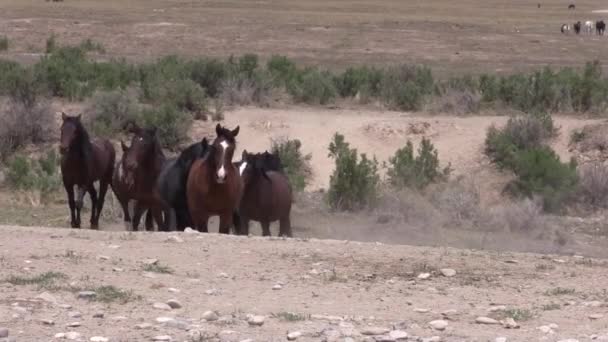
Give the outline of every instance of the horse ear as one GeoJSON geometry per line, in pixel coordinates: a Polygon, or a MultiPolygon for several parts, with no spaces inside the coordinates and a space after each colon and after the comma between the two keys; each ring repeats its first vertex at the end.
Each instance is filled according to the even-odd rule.
{"type": "Polygon", "coordinates": [[[203,147],[207,147],[209,145],[208,141],[206,137],[204,137],[201,142],[201,143],[203,147]]]}
{"type": "Polygon", "coordinates": [[[126,152],[128,151],[128,147],[127,146],[124,142],[125,141],[120,140],[122,150],[124,151],[122,152],[126,152]]]}
{"type": "Polygon", "coordinates": [[[64,112],[62,110],[61,114],[63,122],[64,121],[68,118],[68,115],[64,112]]]}
{"type": "Polygon", "coordinates": [[[242,160],[245,160],[247,156],[248,153],[247,150],[243,150],[242,155],[242,160]]]}
{"type": "Polygon", "coordinates": [[[232,129],[232,133],[233,137],[236,137],[238,135],[240,128],[240,126],[237,126],[233,131],[232,129]]]}
{"type": "Polygon", "coordinates": [[[79,122],[81,119],[82,114],[81,113],[77,115],[76,118],[79,122]]]}
{"type": "Polygon", "coordinates": [[[219,136],[221,133],[221,125],[218,123],[216,126],[216,134],[219,136]]]}

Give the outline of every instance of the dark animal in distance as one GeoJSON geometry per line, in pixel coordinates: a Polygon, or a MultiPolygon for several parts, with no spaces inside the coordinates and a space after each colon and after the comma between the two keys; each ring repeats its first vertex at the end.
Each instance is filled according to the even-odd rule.
{"type": "MultiPolygon", "coordinates": [[[[130,230],[132,226],[132,222],[129,207],[129,201],[133,199],[129,197],[130,190],[125,179],[124,164],[124,160],[128,152],[129,148],[122,140],[120,142],[123,153],[121,159],[115,164],[111,187],[119,202],[123,211],[123,218],[127,230],[130,230]]],[[[145,226],[146,230],[152,230],[153,224],[150,210],[146,210],[145,226]]]]}
{"type": "Polygon", "coordinates": [[[144,208],[149,208],[160,231],[166,231],[166,226],[163,217],[163,212],[169,208],[161,198],[156,187],[159,176],[166,159],[157,136],[157,127],[142,128],[134,124],[128,131],[133,134],[131,144],[123,159],[124,180],[129,192],[128,196],[136,201],[136,206],[132,222],[133,229],[137,230],[144,208]]]}
{"type": "Polygon", "coordinates": [[[581,28],[581,23],[582,22],[578,21],[573,25],[574,30],[577,35],[580,34],[581,28]]]}
{"type": "Polygon", "coordinates": [[[537,5],[537,8],[541,8],[541,4],[539,2],[537,5]]]}
{"type": "Polygon", "coordinates": [[[561,27],[561,33],[566,34],[570,32],[570,25],[568,24],[563,24],[561,27]]]}
{"type": "Polygon", "coordinates": [[[182,231],[187,227],[192,227],[193,225],[187,202],[186,189],[189,172],[194,161],[205,157],[208,151],[209,145],[205,137],[202,141],[192,144],[181,152],[177,158],[171,159],[165,163],[159,177],[157,186],[161,197],[166,204],[170,207],[169,212],[165,213],[165,217],[169,230],[178,230],[182,231]]]}
{"type": "Polygon", "coordinates": [[[62,179],[68,199],[68,204],[70,209],[71,223],[72,228],[80,228],[81,224],[80,214],[83,206],[84,195],[88,192],[92,203],[90,224],[92,229],[99,229],[99,220],[103,207],[107,190],[112,181],[113,172],[115,161],[115,149],[108,139],[98,139],[91,141],[90,136],[82,124],[81,115],[69,116],[62,112],[62,123],[60,131],[60,146],[62,179]],[[99,181],[99,195],[94,185],[94,181],[99,181]],[[75,199],[74,190],[76,185],[77,191],[75,199]]]}
{"type": "Polygon", "coordinates": [[[249,224],[251,220],[260,222],[264,236],[270,236],[270,223],[279,220],[279,236],[292,237],[290,215],[292,200],[292,189],[287,178],[282,172],[282,167],[278,156],[267,152],[255,154],[250,154],[243,150],[242,158],[239,167],[244,186],[243,194],[236,217],[235,230],[239,235],[249,235],[249,224]]]}
{"type": "Polygon", "coordinates": [[[574,4],[570,4],[568,7],[568,9],[574,10],[576,6],[574,4]]]}
{"type": "Polygon", "coordinates": [[[238,171],[232,160],[236,144],[236,137],[239,132],[239,125],[233,130],[226,129],[217,123],[216,130],[216,137],[213,142],[208,148],[207,158],[195,160],[190,168],[186,188],[188,207],[193,222],[194,228],[202,232],[208,232],[208,218],[213,215],[218,215],[220,219],[219,232],[223,234],[228,234],[233,223],[233,215],[242,196],[242,182],[238,171]]]}
{"type": "Polygon", "coordinates": [[[596,31],[598,35],[604,35],[605,30],[606,26],[605,22],[602,20],[596,22],[596,31]]]}

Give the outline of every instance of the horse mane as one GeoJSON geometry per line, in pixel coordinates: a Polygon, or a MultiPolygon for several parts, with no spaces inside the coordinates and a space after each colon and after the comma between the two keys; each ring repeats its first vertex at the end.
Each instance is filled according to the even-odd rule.
{"type": "Polygon", "coordinates": [[[89,169],[89,163],[92,159],[93,155],[93,145],[89,134],[80,120],[74,118],[70,118],[68,122],[76,127],[76,139],[74,144],[75,148],[72,153],[77,153],[83,159],[85,171],[88,173],[89,169]]]}

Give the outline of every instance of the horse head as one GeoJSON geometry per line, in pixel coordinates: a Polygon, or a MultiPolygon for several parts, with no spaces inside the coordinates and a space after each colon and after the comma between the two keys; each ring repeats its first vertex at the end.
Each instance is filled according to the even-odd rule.
{"type": "Polygon", "coordinates": [[[236,144],[235,137],[238,135],[240,127],[238,126],[232,130],[223,127],[218,123],[216,127],[216,132],[217,136],[212,145],[214,151],[213,156],[213,163],[215,167],[214,173],[217,183],[221,184],[225,182],[227,175],[227,169],[232,168],[232,160],[236,144]]]}
{"type": "Polygon", "coordinates": [[[147,163],[155,154],[159,152],[160,148],[157,136],[157,128],[154,126],[147,128],[142,128],[134,124],[129,128],[129,132],[134,134],[131,141],[131,146],[127,148],[125,144],[121,142],[124,154],[123,155],[123,161],[122,161],[125,173],[125,183],[129,186],[133,186],[135,181],[135,175],[140,167],[148,167],[147,163]]]}
{"type": "Polygon", "coordinates": [[[81,120],[81,114],[74,116],[70,116],[63,112],[62,113],[62,123],[60,131],[61,135],[60,140],[60,144],[59,148],[61,154],[67,154],[72,146],[78,141],[82,139],[84,132],[81,120]]]}

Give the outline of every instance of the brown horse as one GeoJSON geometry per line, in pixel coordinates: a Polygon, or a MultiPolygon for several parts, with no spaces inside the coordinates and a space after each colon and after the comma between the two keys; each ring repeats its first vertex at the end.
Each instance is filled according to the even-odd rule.
{"type": "Polygon", "coordinates": [[[141,128],[134,123],[128,131],[133,134],[130,148],[126,149],[122,162],[122,167],[121,169],[124,173],[124,184],[127,190],[127,197],[136,201],[136,205],[132,224],[133,230],[138,230],[139,222],[145,209],[149,209],[160,230],[166,230],[163,218],[163,211],[167,209],[167,205],[162,201],[157,190],[157,181],[163,166],[166,160],[156,133],[157,131],[156,127],[145,128],[141,128]]]}
{"type": "Polygon", "coordinates": [[[233,213],[237,207],[242,194],[242,185],[239,173],[236,167],[232,162],[236,142],[235,138],[239,131],[239,126],[231,131],[218,124],[216,128],[217,137],[209,147],[206,157],[195,160],[190,169],[186,188],[188,207],[193,223],[196,229],[202,232],[207,232],[208,218],[213,215],[220,215],[219,233],[228,234],[232,225],[233,213]]]}
{"type": "Polygon", "coordinates": [[[69,116],[62,112],[62,120],[60,145],[61,161],[61,169],[64,186],[67,194],[71,217],[71,227],[80,228],[81,223],[80,214],[83,204],[84,194],[89,192],[92,204],[90,224],[92,229],[98,229],[100,216],[102,211],[108,186],[111,182],[115,160],[115,150],[108,139],[97,139],[92,142],[81,121],[81,115],[75,116],[69,116]],[[94,181],[99,181],[99,198],[94,185],[94,181]],[[77,186],[77,195],[75,200],[74,193],[74,186],[77,186]]]}
{"type": "Polygon", "coordinates": [[[238,212],[235,216],[237,220],[235,227],[237,234],[249,235],[249,221],[253,220],[261,223],[264,236],[270,236],[270,223],[278,220],[280,224],[279,235],[291,237],[292,233],[290,219],[290,213],[292,202],[292,189],[286,176],[281,172],[282,168],[279,157],[274,154],[266,153],[250,154],[243,150],[239,169],[244,185],[244,189],[238,212]]]}
{"type": "MultiPolygon", "coordinates": [[[[115,167],[111,187],[119,202],[123,211],[123,217],[127,231],[130,230],[132,226],[132,222],[129,208],[130,196],[131,190],[128,186],[125,178],[124,165],[124,160],[130,148],[121,140],[120,142],[123,153],[121,158],[115,167]]],[[[153,230],[153,225],[151,211],[147,210],[145,221],[146,230],[153,230]]]]}

